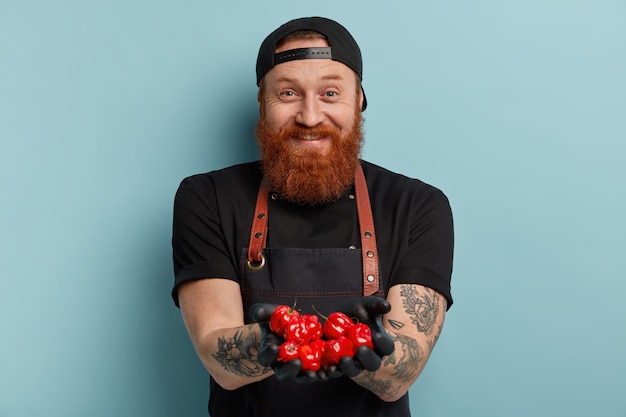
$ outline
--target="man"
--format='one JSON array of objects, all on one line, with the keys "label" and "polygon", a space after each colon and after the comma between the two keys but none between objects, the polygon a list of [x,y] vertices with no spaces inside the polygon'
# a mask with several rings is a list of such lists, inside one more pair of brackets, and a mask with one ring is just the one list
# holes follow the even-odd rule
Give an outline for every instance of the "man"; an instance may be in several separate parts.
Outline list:
[{"label": "man", "polygon": [[[288,22],[271,33],[261,45],[257,61],[260,113],[256,134],[263,160],[190,177],[182,182],[175,200],[173,240],[175,272],[174,300],[179,306],[196,351],[211,375],[209,410],[211,416],[410,416],[407,390],[419,376],[440,334],[445,313],[452,303],[450,292],[453,244],[452,217],[448,201],[441,191],[418,180],[407,178],[359,159],[362,143],[362,111],[368,105],[361,85],[362,65],[359,46],[343,26],[326,18],[303,18]],[[302,372],[299,360],[288,366],[276,362],[277,345],[283,340],[268,329],[267,320],[274,304],[295,305],[300,312],[327,314],[340,310],[369,325],[375,338],[374,348],[360,348],[355,358],[344,357],[339,365],[316,372]]]}]

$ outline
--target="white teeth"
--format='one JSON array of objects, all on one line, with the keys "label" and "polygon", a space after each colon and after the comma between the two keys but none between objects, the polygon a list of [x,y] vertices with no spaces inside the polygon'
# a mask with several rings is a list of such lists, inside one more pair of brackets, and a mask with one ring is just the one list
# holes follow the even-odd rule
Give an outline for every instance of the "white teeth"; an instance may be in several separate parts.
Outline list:
[{"label": "white teeth", "polygon": [[318,137],[313,135],[308,135],[304,136],[301,136],[299,137],[300,139],[309,141],[310,140],[314,140],[318,139]]}]

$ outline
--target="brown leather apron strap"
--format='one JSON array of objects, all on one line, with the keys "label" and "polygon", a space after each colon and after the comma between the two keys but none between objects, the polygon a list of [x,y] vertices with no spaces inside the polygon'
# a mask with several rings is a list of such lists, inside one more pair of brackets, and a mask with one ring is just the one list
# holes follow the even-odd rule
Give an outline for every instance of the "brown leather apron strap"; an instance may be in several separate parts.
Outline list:
[{"label": "brown leather apron strap", "polygon": [[265,263],[265,259],[262,253],[262,251],[266,244],[268,225],[268,202],[269,190],[265,178],[263,178],[259,187],[256,203],[254,216],[250,234],[248,251],[247,256],[247,267],[253,270],[257,270],[263,267]]},{"label": "brown leather apron strap", "polygon": [[[367,186],[362,168],[359,164],[355,173],[355,190],[362,251],[363,279],[363,296],[375,294],[379,289],[379,279],[378,256],[374,223]],[[269,189],[264,178],[259,188],[249,242],[247,258],[247,267],[253,270],[261,269],[266,264],[262,251],[266,244],[268,225],[268,205]]]},{"label": "brown leather apron strap", "polygon": [[369,195],[365,178],[361,165],[359,163],[355,175],[355,188],[361,243],[362,248],[363,276],[363,296],[374,295],[379,289],[379,279],[378,256],[374,223]]}]

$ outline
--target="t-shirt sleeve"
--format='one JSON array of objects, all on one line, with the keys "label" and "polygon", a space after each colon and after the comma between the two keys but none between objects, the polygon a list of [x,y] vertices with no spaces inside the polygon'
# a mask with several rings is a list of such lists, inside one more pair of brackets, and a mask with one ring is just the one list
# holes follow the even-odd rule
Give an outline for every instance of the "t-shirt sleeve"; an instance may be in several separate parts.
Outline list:
[{"label": "t-shirt sleeve", "polygon": [[214,183],[208,175],[198,175],[184,179],[177,190],[174,202],[172,244],[175,281],[171,296],[178,307],[178,288],[185,282],[208,278],[224,278],[238,281],[236,268],[229,255],[226,241],[221,225]]},{"label": "t-shirt sleeve", "polygon": [[392,281],[392,285],[399,284],[420,284],[433,289],[442,294],[447,299],[447,308],[449,309],[453,302],[451,294],[451,282],[454,242],[453,219],[449,202],[446,196],[438,189],[434,189],[424,200],[415,203],[411,217],[407,251]]}]

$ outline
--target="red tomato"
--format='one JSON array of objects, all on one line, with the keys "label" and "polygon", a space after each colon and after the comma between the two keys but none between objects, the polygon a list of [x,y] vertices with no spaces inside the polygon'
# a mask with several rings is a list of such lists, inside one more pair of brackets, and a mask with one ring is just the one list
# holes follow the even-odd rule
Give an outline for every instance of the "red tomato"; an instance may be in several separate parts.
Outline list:
[{"label": "red tomato", "polygon": [[327,340],[325,350],[325,360],[328,365],[337,365],[340,361],[343,356],[353,357],[353,350],[354,350],[352,341],[348,338],[344,336],[340,336],[339,338],[335,339]]},{"label": "red tomato", "polygon": [[309,340],[317,340],[321,338],[323,333],[323,329],[322,325],[319,321],[319,319],[316,315],[310,314],[306,314],[301,316],[305,323],[309,331],[311,339]]},{"label": "red tomato", "polygon": [[313,344],[305,344],[300,346],[300,359],[302,362],[302,370],[304,371],[309,370],[314,371],[318,371],[321,366],[321,360],[322,350],[317,342]]},{"label": "red tomato", "polygon": [[366,346],[371,349],[373,349],[372,335],[371,330],[368,325],[363,323],[359,323],[351,327],[347,330],[347,337],[352,341],[355,353],[359,346]]},{"label": "red tomato", "polygon": [[294,359],[298,359],[300,355],[299,347],[295,342],[287,341],[280,345],[279,348],[277,359],[278,362],[284,363]]},{"label": "red tomato", "polygon": [[328,339],[336,339],[341,336],[345,335],[346,330],[350,327],[354,325],[354,322],[345,314],[341,312],[332,312],[328,317],[325,322],[323,326],[323,332],[324,336]]},{"label": "red tomato", "polygon": [[299,318],[300,314],[297,311],[290,307],[285,305],[279,305],[273,312],[270,319],[269,326],[272,331],[280,336],[284,337],[286,328],[293,318]]}]

